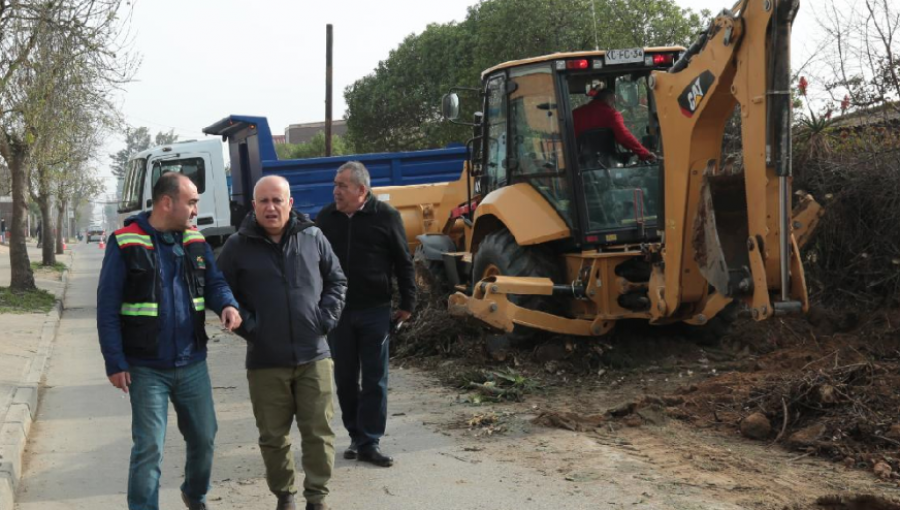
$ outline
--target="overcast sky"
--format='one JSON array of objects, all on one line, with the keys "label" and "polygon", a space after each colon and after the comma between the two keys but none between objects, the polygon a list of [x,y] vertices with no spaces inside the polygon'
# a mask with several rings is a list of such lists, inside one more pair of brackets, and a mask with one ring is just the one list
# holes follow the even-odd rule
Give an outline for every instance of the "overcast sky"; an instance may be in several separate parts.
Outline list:
[{"label": "overcast sky", "polygon": [[[273,134],[282,134],[288,124],[324,120],[325,25],[334,24],[334,118],[342,118],[344,111],[343,89],[375,68],[407,35],[422,32],[428,24],[464,20],[469,6],[476,4],[477,0],[392,0],[384,3],[367,0],[332,0],[328,2],[306,2],[283,0],[137,0],[131,22],[132,48],[143,57],[134,82],[125,86],[118,99],[126,121],[133,127],[146,126],[153,132],[174,129],[181,139],[203,138],[201,129],[230,114],[258,115],[268,117]],[[815,25],[808,1],[802,5],[794,31],[795,64],[813,51],[809,37]],[[697,11],[705,8],[717,13],[733,0],[675,0],[679,4]],[[109,138],[104,154],[116,151],[124,146],[121,136]],[[101,157],[102,172],[107,173],[108,158]]]}]

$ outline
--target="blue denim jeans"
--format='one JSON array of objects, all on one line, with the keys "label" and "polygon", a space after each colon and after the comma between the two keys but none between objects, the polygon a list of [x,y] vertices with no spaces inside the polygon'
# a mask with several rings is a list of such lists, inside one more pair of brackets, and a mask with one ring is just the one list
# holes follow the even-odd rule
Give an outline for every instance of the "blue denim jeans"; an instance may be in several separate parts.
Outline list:
[{"label": "blue denim jeans", "polygon": [[343,310],[338,326],[328,335],[333,359],[338,398],[342,414],[342,421],[352,440],[362,450],[378,446],[386,428],[387,412],[389,352],[389,336],[391,308],[387,306],[356,310]]},{"label": "blue denim jeans", "polygon": [[159,484],[167,424],[168,402],[172,402],[177,415],[178,427],[186,442],[186,458],[184,480],[180,490],[192,501],[203,502],[209,489],[217,424],[213,402],[211,385],[206,360],[186,366],[170,369],[158,369],[134,366],[130,368],[131,379],[130,396],[132,411],[132,432],[133,446],[131,454],[128,485],[128,510],[158,510]]}]

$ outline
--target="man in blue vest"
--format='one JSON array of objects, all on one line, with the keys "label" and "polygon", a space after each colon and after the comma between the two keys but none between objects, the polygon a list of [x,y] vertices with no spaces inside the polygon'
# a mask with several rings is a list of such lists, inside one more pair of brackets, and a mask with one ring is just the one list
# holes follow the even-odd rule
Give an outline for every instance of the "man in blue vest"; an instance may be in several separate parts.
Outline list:
[{"label": "man in blue vest", "polygon": [[98,285],[97,326],[108,377],[112,385],[131,395],[133,444],[129,469],[127,502],[129,510],[158,510],[159,482],[169,400],[173,403],[186,444],[186,466],[181,491],[183,501],[190,510],[205,510],[210,481],[214,442],[217,426],[206,359],[205,311],[207,307],[219,314],[225,329],[232,330],[241,324],[236,302],[222,275],[216,267],[211,249],[202,235],[190,223],[197,214],[198,192],[191,180],[179,173],[167,173],[159,178],[152,191],[153,210],[130,217],[109,239]]}]

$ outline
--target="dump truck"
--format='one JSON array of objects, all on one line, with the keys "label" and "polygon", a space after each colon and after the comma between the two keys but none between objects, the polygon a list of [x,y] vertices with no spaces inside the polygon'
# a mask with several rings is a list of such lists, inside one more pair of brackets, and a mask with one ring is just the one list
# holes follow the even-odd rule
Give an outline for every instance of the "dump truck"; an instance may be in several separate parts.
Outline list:
[{"label": "dump truck", "polygon": [[[475,134],[467,144],[469,157],[460,179],[445,184],[379,188],[374,191],[401,211],[416,258],[436,287],[447,290],[450,313],[476,318],[489,327],[519,336],[539,331],[580,336],[603,336],[623,319],[647,320],[655,326],[682,322],[700,327],[741,310],[757,321],[807,311],[809,304],[798,240],[806,240],[822,211],[810,196],[796,197],[792,191],[791,147],[790,34],[798,0],[743,0],[721,12],[691,47],[657,47],[559,53],[499,64],[483,72],[478,89],[454,89],[443,98],[442,111],[448,120],[469,125]],[[611,128],[575,130],[574,113],[599,89],[612,90],[625,124],[657,158],[641,161],[617,144]],[[742,157],[735,161],[722,151],[728,123],[738,122]],[[463,122],[458,113],[465,93],[475,98],[478,107],[471,121]]]},{"label": "dump truck", "polygon": [[[235,233],[245,215],[252,209],[252,190],[258,180],[264,175],[278,175],[286,178],[290,185],[295,209],[314,218],[320,209],[332,201],[332,184],[335,171],[343,163],[353,160],[363,161],[372,173],[372,181],[379,185],[410,185],[449,181],[458,178],[466,158],[466,148],[461,144],[427,150],[346,155],[342,156],[279,160],[267,119],[261,116],[230,115],[203,129],[204,133],[216,137],[199,140],[185,140],[148,149],[132,156],[127,163],[119,209],[119,226],[129,216],[152,208],[151,191],[161,175],[168,172],[178,172],[188,176],[197,187],[200,199],[195,223],[217,254],[229,236]],[[230,157],[230,168],[226,168],[223,147]]]}]

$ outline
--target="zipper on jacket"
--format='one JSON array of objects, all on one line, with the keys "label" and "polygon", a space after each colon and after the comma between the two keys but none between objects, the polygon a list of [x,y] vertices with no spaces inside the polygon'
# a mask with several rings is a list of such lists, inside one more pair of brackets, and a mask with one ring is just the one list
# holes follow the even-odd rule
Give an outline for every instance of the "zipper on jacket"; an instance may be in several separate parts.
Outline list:
[{"label": "zipper on jacket", "polygon": [[[293,320],[292,318],[290,296],[289,281],[287,277],[286,261],[285,250],[287,249],[290,242],[290,237],[284,243],[284,247],[280,246],[269,239],[269,242],[273,244],[279,255],[282,273],[282,278],[284,285],[287,308],[289,331],[290,338],[289,339],[293,363],[295,366],[297,363],[297,356],[294,347]],[[286,231],[284,235],[288,235]]]},{"label": "zipper on jacket", "polygon": [[348,288],[349,290],[350,270],[351,265],[350,261],[351,249],[352,229],[353,215],[348,218],[348,226],[347,249],[347,256],[346,260],[347,270],[345,274],[348,284]]}]

